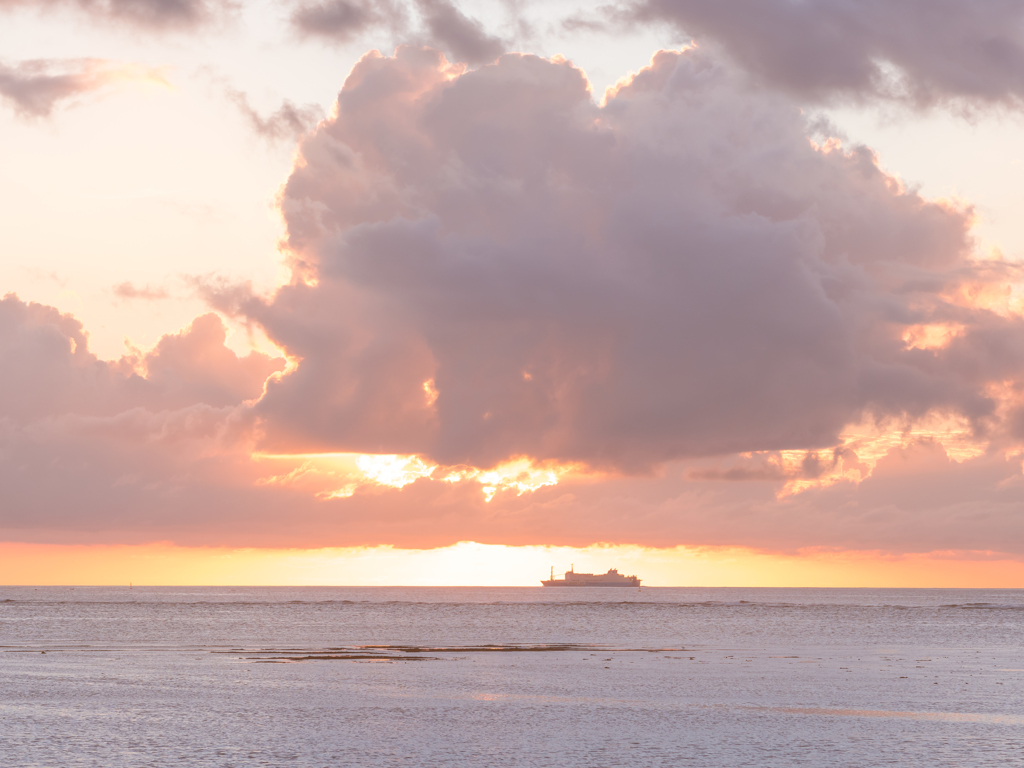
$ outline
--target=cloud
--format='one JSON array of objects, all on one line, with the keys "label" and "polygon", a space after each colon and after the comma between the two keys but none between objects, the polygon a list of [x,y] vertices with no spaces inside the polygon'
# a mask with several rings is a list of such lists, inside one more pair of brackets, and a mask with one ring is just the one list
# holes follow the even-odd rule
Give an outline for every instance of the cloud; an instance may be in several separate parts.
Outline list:
[{"label": "cloud", "polygon": [[480,22],[466,16],[451,3],[441,0],[418,0],[419,8],[433,45],[452,54],[455,60],[473,65],[483,63],[492,62],[506,50],[506,45],[501,39],[488,34]]},{"label": "cloud", "polygon": [[667,22],[701,41],[716,43],[761,83],[789,90],[804,99],[829,100],[837,96],[897,98],[922,107],[951,99],[975,103],[1019,103],[1024,93],[1024,6],[1012,0],[915,0],[893,3],[886,0],[808,0],[801,2],[766,2],[759,0],[711,3],[694,0],[642,0],[613,8],[609,27],[629,23]]},{"label": "cloud", "polygon": [[112,290],[115,296],[124,299],[141,299],[149,301],[164,299],[169,297],[167,290],[163,288],[153,288],[148,285],[140,288],[127,281],[115,285]]},{"label": "cloud", "polygon": [[295,142],[324,116],[322,110],[317,104],[310,104],[300,107],[287,100],[274,112],[266,117],[261,116],[251,105],[246,93],[228,88],[227,96],[236,104],[257,134],[268,141],[290,140]]},{"label": "cloud", "polygon": [[41,420],[73,414],[77,417],[112,417],[138,407],[156,412],[198,405],[226,408],[260,396],[267,376],[284,368],[284,360],[254,352],[242,358],[224,346],[227,331],[217,315],[210,314],[199,317],[189,327],[178,334],[164,336],[154,349],[140,356],[126,356],[117,361],[102,361],[89,351],[87,337],[80,321],[49,306],[23,302],[11,293],[0,300],[0,418],[12,424],[25,426]]},{"label": "cloud", "polygon": [[141,363],[145,370],[147,383],[159,392],[161,403],[164,407],[183,407],[199,403],[217,408],[232,406],[261,396],[264,383],[268,377],[284,369],[284,360],[256,352],[240,357],[226,347],[226,328],[218,315],[211,313],[196,318],[188,328],[177,334],[164,335],[156,346],[142,358]]},{"label": "cloud", "polygon": [[0,0],[0,10],[22,7],[32,7],[44,11],[72,6],[99,21],[118,23],[152,31],[190,30],[212,22],[230,12],[236,5],[228,0]]},{"label": "cloud", "polygon": [[379,27],[386,27],[394,30],[403,29],[407,21],[404,5],[386,0],[374,3],[367,0],[329,0],[319,3],[304,3],[295,8],[291,16],[291,22],[294,28],[303,35],[318,37],[344,42],[351,40],[363,32]]},{"label": "cloud", "polygon": [[[226,329],[217,314],[198,316],[186,330],[165,336],[151,351],[111,361],[98,360],[88,349],[88,340],[79,320],[45,305],[27,303],[10,294],[0,300],[0,458],[4,502],[0,503],[0,525],[9,536],[24,536],[33,530],[49,531],[48,535],[69,535],[68,531],[135,532],[189,528],[204,536],[233,517],[217,505],[244,503],[245,497],[260,495],[268,504],[275,501],[274,489],[260,493],[255,473],[238,470],[247,465],[253,425],[248,402],[261,396],[266,378],[283,369],[285,360],[254,352],[241,357],[225,347]],[[182,498],[196,506],[182,510]]]},{"label": "cloud", "polygon": [[120,83],[131,82],[153,82],[166,85],[166,81],[159,70],[135,64],[118,63],[97,59],[71,59],[67,60],[31,60],[12,65],[0,64],[0,97],[20,115],[28,117],[49,117],[56,107],[64,103],[72,103],[82,96],[99,92]]},{"label": "cloud", "polygon": [[449,53],[455,60],[473,65],[493,61],[506,49],[506,42],[495,36],[489,35],[481,22],[465,15],[452,3],[442,0],[416,0],[414,4],[418,12],[419,29],[410,19],[407,5],[395,2],[365,2],[361,0],[327,0],[327,2],[302,4],[296,7],[291,16],[291,23],[297,31],[306,36],[325,38],[340,42],[347,42],[370,30],[385,29],[397,38],[406,40],[415,39],[426,42]]},{"label": "cloud", "polygon": [[[863,482],[843,481],[780,498],[777,491],[788,475],[817,476],[836,459],[804,455],[791,471],[772,457],[671,461],[652,477],[532,471],[522,463],[474,480],[469,468],[431,468],[415,457],[270,456],[254,452],[261,428],[250,403],[284,363],[256,354],[240,357],[224,347],[224,327],[215,315],[202,316],[178,334],[167,335],[147,354],[104,363],[90,353],[80,322],[53,309],[7,296],[0,303],[0,518],[0,539],[20,541],[136,543],[159,540],[199,546],[311,547],[386,544],[416,548],[442,546],[467,538],[490,543],[582,545],[600,541],[660,546],[723,544],[790,552],[806,547],[921,552],[944,550],[996,551],[1024,557],[1022,454],[1004,456],[989,452],[957,463],[935,439],[907,437],[883,454]],[[728,463],[765,470],[731,475],[746,482],[729,482]]]},{"label": "cloud", "polygon": [[[832,449],[843,427],[866,416],[912,418],[938,411],[962,414],[980,435],[1006,429],[990,384],[1022,375],[1022,319],[962,299],[966,285],[998,292],[1020,278],[1017,264],[979,261],[972,249],[970,209],[926,200],[881,170],[869,149],[809,139],[814,127],[787,97],[762,90],[743,73],[703,51],[665,52],[596,106],[584,75],[568,63],[515,54],[472,72],[450,64],[436,51],[403,47],[393,59],[370,53],[355,67],[340,94],[336,116],[302,144],[302,157],[280,198],[297,279],[269,302],[252,297],[241,310],[302,364],[270,386],[259,406],[267,448],[420,454],[442,464],[489,466],[520,455],[633,472],[682,457],[784,449]],[[944,348],[909,348],[903,336],[911,327],[952,321],[965,329]]]}]

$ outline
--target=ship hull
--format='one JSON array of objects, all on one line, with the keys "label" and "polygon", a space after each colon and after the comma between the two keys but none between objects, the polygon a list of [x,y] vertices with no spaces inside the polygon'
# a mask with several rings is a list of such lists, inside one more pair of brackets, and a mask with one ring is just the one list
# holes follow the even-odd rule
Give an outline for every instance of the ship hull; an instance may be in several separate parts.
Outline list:
[{"label": "ship hull", "polygon": [[589,587],[636,588],[640,588],[640,581],[612,583],[606,582],[591,582],[580,580],[567,581],[562,579],[557,580],[541,580],[542,585],[546,587]]}]

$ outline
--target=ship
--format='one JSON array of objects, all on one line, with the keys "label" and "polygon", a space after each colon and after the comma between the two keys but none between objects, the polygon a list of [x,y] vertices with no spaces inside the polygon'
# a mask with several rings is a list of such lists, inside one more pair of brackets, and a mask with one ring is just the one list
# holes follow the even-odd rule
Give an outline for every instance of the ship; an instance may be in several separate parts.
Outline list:
[{"label": "ship", "polygon": [[572,565],[570,571],[566,572],[563,579],[555,579],[552,566],[550,579],[540,581],[544,587],[633,587],[640,588],[641,580],[634,575],[630,576],[621,575],[614,567],[603,574],[575,573]]}]

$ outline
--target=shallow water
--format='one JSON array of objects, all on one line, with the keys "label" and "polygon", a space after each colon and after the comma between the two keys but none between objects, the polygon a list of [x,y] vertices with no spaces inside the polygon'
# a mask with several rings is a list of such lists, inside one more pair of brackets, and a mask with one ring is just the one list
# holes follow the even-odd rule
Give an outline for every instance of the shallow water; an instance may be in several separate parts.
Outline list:
[{"label": "shallow water", "polygon": [[1024,590],[607,589],[383,588],[0,588],[0,765],[7,766],[464,766],[872,766],[876,765],[969,766],[1024,764]]}]

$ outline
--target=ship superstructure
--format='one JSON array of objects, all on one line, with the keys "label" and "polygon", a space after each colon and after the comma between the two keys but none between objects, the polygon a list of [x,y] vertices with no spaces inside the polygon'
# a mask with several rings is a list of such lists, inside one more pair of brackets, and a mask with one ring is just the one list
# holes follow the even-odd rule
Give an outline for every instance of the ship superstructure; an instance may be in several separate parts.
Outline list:
[{"label": "ship superstructure", "polygon": [[573,566],[569,571],[565,572],[563,579],[556,579],[553,574],[553,566],[551,572],[551,579],[540,582],[546,587],[640,587],[641,581],[636,575],[626,576],[621,574],[615,569],[609,569],[605,574],[576,573]]}]

